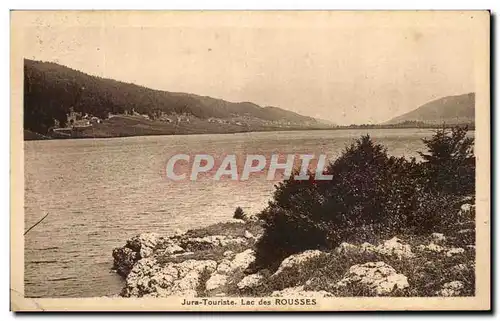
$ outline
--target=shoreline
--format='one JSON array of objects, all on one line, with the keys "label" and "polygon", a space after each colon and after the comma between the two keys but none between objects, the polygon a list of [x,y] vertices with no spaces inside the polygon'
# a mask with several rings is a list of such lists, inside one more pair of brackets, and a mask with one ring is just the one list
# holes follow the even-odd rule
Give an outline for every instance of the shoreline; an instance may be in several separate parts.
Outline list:
[{"label": "shoreline", "polygon": [[[270,133],[287,132],[310,131],[327,131],[350,130],[398,130],[419,129],[426,130],[424,129],[434,130],[442,128],[442,126],[435,125],[437,126],[425,127],[406,127],[402,128],[386,127],[378,127],[374,128],[368,127],[347,127],[325,128],[303,128],[280,130],[276,130],[272,129],[268,130],[252,130],[248,131],[226,132],[202,133],[193,133],[171,134],[156,134],[134,135],[108,136],[96,137],[74,137],[62,138],[45,136],[31,131],[31,133],[40,136],[40,138],[28,139],[23,139],[23,141],[42,141],[51,140],[49,141],[58,140],[85,140],[122,138],[137,137],[152,137],[175,136],[183,136],[206,135],[229,135],[249,133]],[[475,128],[469,128],[469,132],[475,132]]]},{"label": "shoreline", "polygon": [[[290,255],[273,270],[259,269],[252,265],[255,259],[255,246],[264,231],[258,219],[242,220],[234,219],[185,232],[177,230],[172,234],[164,237],[154,233],[144,233],[127,240],[126,245],[113,249],[114,269],[124,280],[124,286],[119,297],[158,297],[181,296],[188,302],[195,304],[204,298],[225,297],[329,297],[362,296],[391,296],[396,297],[419,296],[470,296],[475,294],[475,205],[464,202],[459,213],[463,219],[447,232],[435,231],[425,236],[408,234],[394,235],[380,235],[344,241],[334,249],[312,249]],[[446,277],[436,279],[436,275]]]}]

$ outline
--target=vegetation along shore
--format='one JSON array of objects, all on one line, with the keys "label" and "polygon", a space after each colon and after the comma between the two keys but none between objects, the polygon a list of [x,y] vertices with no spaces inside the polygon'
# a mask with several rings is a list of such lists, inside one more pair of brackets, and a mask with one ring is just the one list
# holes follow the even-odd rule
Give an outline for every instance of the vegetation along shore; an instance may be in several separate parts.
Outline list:
[{"label": "vegetation along shore", "polygon": [[380,124],[363,124],[341,125],[331,121],[302,115],[288,110],[273,106],[260,106],[251,102],[231,102],[216,98],[188,93],[182,93],[151,89],[146,87],[91,75],[54,63],[24,59],[24,140],[83,138],[103,138],[137,136],[239,133],[246,132],[339,129],[439,128],[442,124],[454,125],[467,124],[470,129],[474,129],[475,94],[471,93],[460,95],[443,97],[427,103],[408,113],[404,114]]},{"label": "vegetation along shore", "polygon": [[178,296],[191,297],[238,296],[309,297],[366,296],[475,296],[475,160],[473,150],[474,139],[467,135],[467,128],[456,127],[452,129],[441,129],[424,141],[427,150],[421,152],[422,160],[399,158],[388,155],[384,147],[373,142],[369,136],[364,136],[345,148],[342,155],[326,167],[325,173],[333,175],[333,180],[284,181],[277,185],[272,199],[263,211],[254,216],[246,215],[240,207],[236,209],[233,217],[226,222],[165,236],[147,232],[129,239],[124,246],[113,250],[114,268],[125,280],[125,285],[120,295],[124,297],[153,297]]}]

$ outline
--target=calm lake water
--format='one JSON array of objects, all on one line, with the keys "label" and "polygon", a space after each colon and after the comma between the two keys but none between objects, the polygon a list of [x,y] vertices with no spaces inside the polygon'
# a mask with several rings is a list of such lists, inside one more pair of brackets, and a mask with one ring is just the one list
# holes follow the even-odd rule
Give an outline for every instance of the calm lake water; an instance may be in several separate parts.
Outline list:
[{"label": "calm lake water", "polygon": [[430,129],[393,129],[389,130],[346,130],[274,132],[209,135],[136,137],[105,139],[25,141],[25,227],[29,227],[46,214],[51,213],[43,222],[25,236],[25,295],[29,297],[87,297],[113,295],[119,293],[123,285],[121,278],[112,271],[112,248],[123,245],[128,238],[143,232],[155,232],[166,234],[178,228],[183,230],[207,225],[231,218],[235,208],[240,206],[250,213],[255,213],[264,208],[271,196],[276,182],[266,180],[264,176],[253,176],[247,181],[214,180],[206,177],[194,182],[173,182],[165,179],[165,164],[172,154],[182,153],[192,155],[198,153],[215,155],[235,154],[239,155],[280,153],[311,154],[317,155],[324,153],[333,158],[337,157],[344,147],[363,134],[369,133],[374,139],[387,147],[390,154],[398,156],[418,156],[417,152],[425,148],[420,138],[432,136]]}]

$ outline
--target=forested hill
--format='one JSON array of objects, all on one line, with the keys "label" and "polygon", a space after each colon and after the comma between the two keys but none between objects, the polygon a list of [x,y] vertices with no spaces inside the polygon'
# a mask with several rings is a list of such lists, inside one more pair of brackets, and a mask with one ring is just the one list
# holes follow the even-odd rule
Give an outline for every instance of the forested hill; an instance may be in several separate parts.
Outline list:
[{"label": "forested hill", "polygon": [[232,103],[224,100],[184,93],[176,93],[150,89],[137,85],[89,75],[55,63],[35,61],[24,59],[24,128],[37,133],[46,134],[54,124],[54,119],[58,120],[61,127],[66,126],[67,116],[71,107],[77,112],[86,113],[104,119],[110,114],[129,114],[133,112],[151,116],[163,113],[168,114],[183,114],[202,119],[216,118],[221,119],[227,119],[237,117],[245,117],[260,120],[264,122],[285,122],[305,126],[313,126],[320,123],[316,119],[275,107],[262,107],[249,102]]},{"label": "forested hill", "polygon": [[427,103],[410,112],[399,116],[390,120],[385,124],[394,124],[403,122],[414,121],[423,122],[429,124],[442,124],[444,123],[449,125],[462,124],[474,124],[475,118],[475,92],[461,95],[448,96],[437,99]]}]

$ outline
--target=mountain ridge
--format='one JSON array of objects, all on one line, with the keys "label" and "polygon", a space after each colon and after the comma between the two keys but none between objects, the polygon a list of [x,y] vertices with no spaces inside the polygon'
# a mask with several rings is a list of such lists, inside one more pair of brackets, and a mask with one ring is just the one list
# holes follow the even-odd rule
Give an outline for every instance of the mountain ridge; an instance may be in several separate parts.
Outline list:
[{"label": "mountain ridge", "polygon": [[173,115],[184,115],[191,116],[204,120],[213,118],[226,119],[239,118],[245,120],[260,122],[262,126],[273,126],[280,123],[302,126],[317,126],[322,124],[313,117],[301,115],[295,112],[272,106],[263,107],[251,102],[231,102],[221,99],[189,93],[181,93],[149,88],[139,85],[102,77],[90,75],[78,70],[52,62],[46,62],[24,59],[24,121],[25,129],[42,134],[46,134],[56,121],[64,127],[70,110],[93,115],[103,119],[107,118],[109,114],[136,114],[147,115],[151,118],[158,118],[160,114]]},{"label": "mountain ridge", "polygon": [[393,118],[383,123],[384,124],[394,124],[411,121],[423,122],[429,124],[445,124],[449,125],[468,124],[474,123],[475,119],[475,92],[467,93],[466,94],[447,96],[432,100],[422,105],[411,111]]}]

